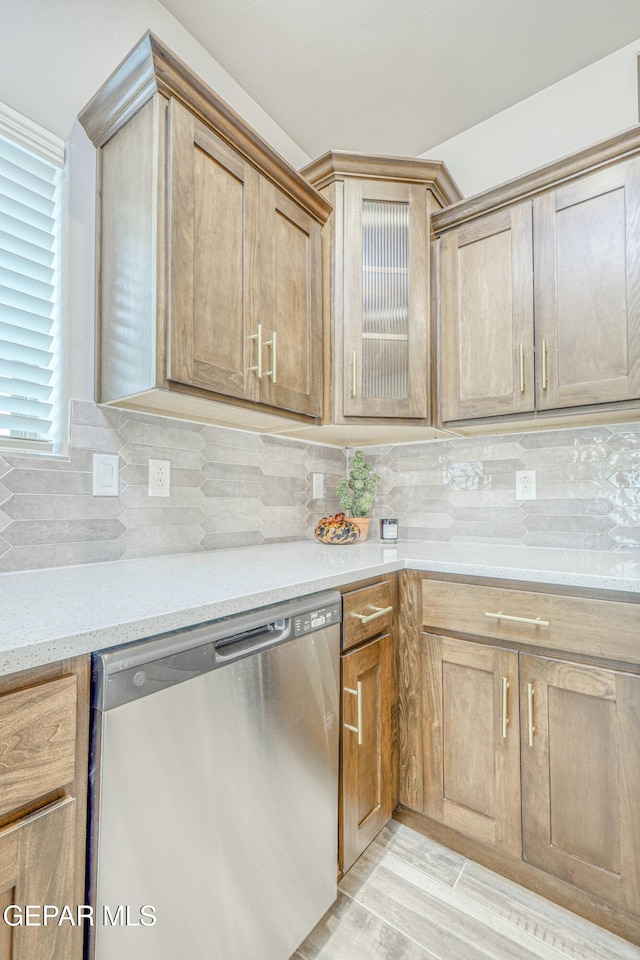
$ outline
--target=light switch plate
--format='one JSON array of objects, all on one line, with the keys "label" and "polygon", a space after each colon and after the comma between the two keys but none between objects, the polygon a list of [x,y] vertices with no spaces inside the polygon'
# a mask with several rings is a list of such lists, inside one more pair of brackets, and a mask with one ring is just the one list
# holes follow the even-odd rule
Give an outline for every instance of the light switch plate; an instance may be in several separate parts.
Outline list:
[{"label": "light switch plate", "polygon": [[93,496],[118,496],[119,490],[119,456],[107,454],[93,454]]}]

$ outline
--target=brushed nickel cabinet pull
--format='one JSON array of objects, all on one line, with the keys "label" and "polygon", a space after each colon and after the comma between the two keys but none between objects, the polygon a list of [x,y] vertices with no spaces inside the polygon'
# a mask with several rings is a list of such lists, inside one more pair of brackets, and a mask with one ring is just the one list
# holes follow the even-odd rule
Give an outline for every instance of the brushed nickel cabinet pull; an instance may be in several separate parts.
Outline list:
[{"label": "brushed nickel cabinet pull", "polygon": [[507,736],[507,728],[509,723],[508,708],[508,699],[509,683],[507,677],[502,677],[502,736],[505,740]]},{"label": "brushed nickel cabinet pull", "polygon": [[546,390],[548,385],[547,356],[547,341],[543,338],[541,342],[541,349],[542,371],[542,389]]},{"label": "brushed nickel cabinet pull", "polygon": [[374,613],[367,615],[354,612],[350,615],[358,619],[363,625],[368,623],[393,611],[393,606],[389,606],[384,608],[372,607]]},{"label": "brushed nickel cabinet pull", "polygon": [[501,611],[495,613],[491,612],[485,612],[485,617],[493,619],[502,620],[513,622],[537,625],[538,626],[549,626],[551,622],[537,618],[529,618],[503,614]]},{"label": "brushed nickel cabinet pull", "polygon": [[356,351],[352,351],[352,360],[351,364],[352,368],[352,374],[351,397],[356,399],[357,393],[357,364]]},{"label": "brushed nickel cabinet pull", "polygon": [[361,681],[357,681],[357,690],[350,688],[344,688],[344,692],[357,697],[357,727],[355,727],[346,723],[343,724],[344,728],[356,733],[358,745],[362,745],[362,685]]},{"label": "brushed nickel cabinet pull", "polygon": [[276,383],[277,369],[277,348],[276,331],[273,330],[271,339],[264,342],[264,346],[269,346],[271,349],[271,355],[272,365],[271,370],[266,371],[265,375],[271,377],[272,383]]},{"label": "brushed nickel cabinet pull", "polygon": [[249,340],[257,340],[257,365],[249,367],[249,371],[255,371],[259,380],[261,379],[263,374],[262,365],[262,331],[261,324],[258,324],[257,333],[249,336]]},{"label": "brushed nickel cabinet pull", "polygon": [[519,360],[520,382],[520,392],[524,394],[525,388],[525,368],[524,364],[525,358],[524,349],[524,345],[521,343],[519,346]]},{"label": "brushed nickel cabinet pull", "polygon": [[529,682],[527,686],[528,716],[528,743],[529,747],[533,747],[534,741],[535,726],[534,723],[534,688],[533,684]]}]

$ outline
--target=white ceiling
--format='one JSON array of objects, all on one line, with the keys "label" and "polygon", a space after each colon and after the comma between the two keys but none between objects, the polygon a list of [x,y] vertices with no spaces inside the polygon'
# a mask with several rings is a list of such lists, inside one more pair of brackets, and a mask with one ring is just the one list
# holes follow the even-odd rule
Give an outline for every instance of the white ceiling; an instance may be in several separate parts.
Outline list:
[{"label": "white ceiling", "polygon": [[163,4],[312,158],[330,148],[415,156],[640,37],[640,2],[634,0],[426,0],[164,0]]}]

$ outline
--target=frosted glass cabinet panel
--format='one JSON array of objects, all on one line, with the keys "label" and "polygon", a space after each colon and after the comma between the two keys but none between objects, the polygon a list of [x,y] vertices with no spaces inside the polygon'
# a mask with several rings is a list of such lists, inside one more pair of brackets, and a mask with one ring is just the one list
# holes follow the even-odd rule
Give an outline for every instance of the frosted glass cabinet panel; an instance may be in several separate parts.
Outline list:
[{"label": "frosted glass cabinet panel", "polygon": [[346,416],[427,418],[428,414],[429,317],[428,308],[428,233],[425,191],[420,185],[362,180],[345,182],[344,309],[344,360],[343,403]]}]

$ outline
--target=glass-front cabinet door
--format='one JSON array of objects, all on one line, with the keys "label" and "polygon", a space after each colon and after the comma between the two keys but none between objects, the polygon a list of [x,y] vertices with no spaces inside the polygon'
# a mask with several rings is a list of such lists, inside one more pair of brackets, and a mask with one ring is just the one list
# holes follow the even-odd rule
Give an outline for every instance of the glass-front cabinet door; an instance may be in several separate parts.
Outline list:
[{"label": "glass-front cabinet door", "polygon": [[368,180],[345,181],[344,206],[345,241],[344,246],[344,364],[343,403],[345,416],[428,418],[429,346],[429,273],[427,205],[424,185]]}]

